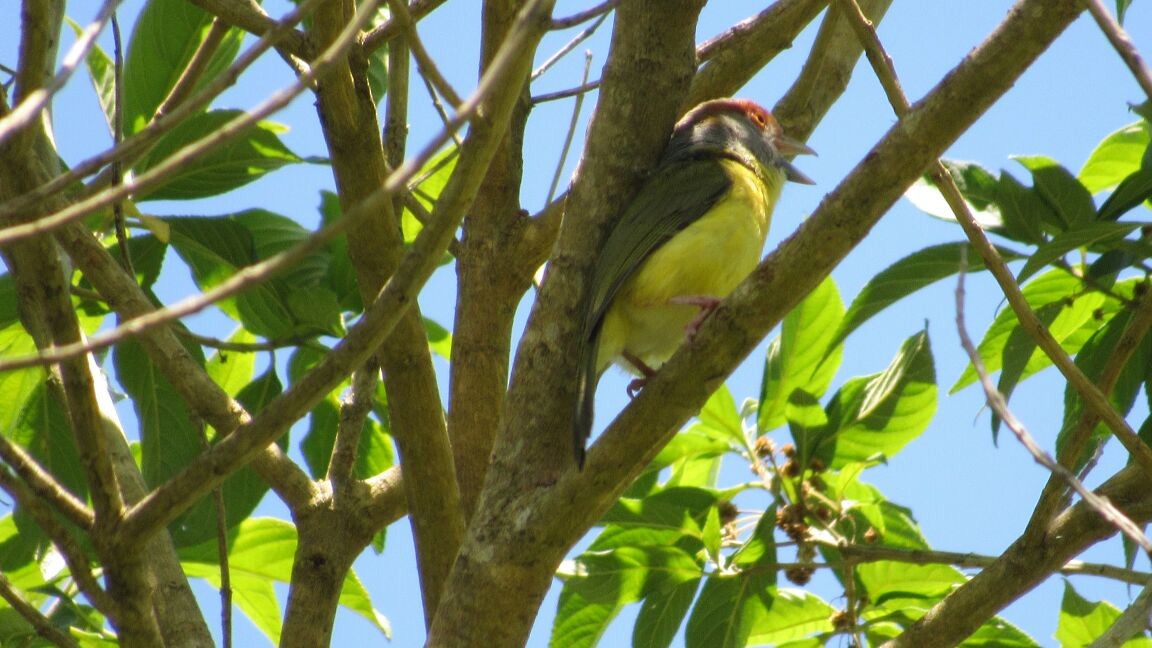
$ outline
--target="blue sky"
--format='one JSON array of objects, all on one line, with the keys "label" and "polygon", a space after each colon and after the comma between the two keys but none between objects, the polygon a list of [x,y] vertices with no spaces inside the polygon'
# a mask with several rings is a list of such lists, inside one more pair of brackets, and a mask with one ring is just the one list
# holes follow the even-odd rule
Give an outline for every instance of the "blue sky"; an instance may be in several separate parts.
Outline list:
[{"label": "blue sky", "polygon": [[[870,470],[867,477],[894,501],[911,508],[934,548],[997,555],[1020,533],[1046,475],[1010,436],[1002,435],[998,447],[993,444],[981,393],[971,387],[951,397],[945,393],[966,365],[954,327],[953,283],[945,282],[921,292],[865,325],[848,340],[837,381],[882,370],[905,338],[929,326],[941,389],[938,415],[926,433],[885,466]],[[947,156],[1025,175],[1009,156],[1044,153],[1076,172],[1100,138],[1134,120],[1126,104],[1142,100],[1140,90],[1093,22],[1085,15],[1017,82],[1016,86],[950,149]],[[896,0],[879,31],[911,100],[921,97],[1002,19],[1012,3],[1002,0]],[[843,99],[836,104],[808,142],[820,155],[797,162],[816,186],[790,185],[777,208],[768,249],[792,231],[896,120],[870,70],[862,61]],[[902,200],[834,273],[843,298],[849,302],[868,278],[898,259],[925,246],[963,238],[957,226],[929,218]],[[396,646],[416,646],[423,642],[423,625],[406,520],[391,526],[384,556],[364,555],[356,565],[378,608],[393,621]],[[302,165],[285,169],[223,198],[198,204],[150,203],[146,207],[159,214],[222,213],[259,206],[314,225],[320,190],[334,188],[327,167]],[[455,0],[420,23],[420,32],[444,74],[464,95],[475,86],[479,1]],[[566,100],[540,108],[529,125],[523,203],[532,212],[542,205],[557,162],[572,103]],[[90,87],[80,73],[54,104],[58,143],[65,159],[74,162],[109,145]],[[1059,426],[1063,384],[1051,369],[1022,385],[1012,399],[1013,409],[1041,442],[1050,448]],[[771,106],[787,89],[806,57],[816,25],[737,94]],[[1004,614],[1043,644],[1052,641],[1062,589],[1059,579],[1051,579]],[[246,108],[291,80],[290,71],[274,56],[259,64],[217,103],[221,107]],[[533,86],[534,95],[579,84],[585,49],[593,52],[592,77],[597,77],[607,53],[610,23]],[[311,98],[305,95],[273,119],[292,127],[284,141],[299,155],[325,155]],[[967,317],[971,333],[978,338],[1003,303],[987,275],[969,279]],[[764,3],[713,0],[701,18],[697,40],[704,40],[763,7]],[[420,298],[425,314],[450,328],[455,297],[452,271],[441,269]],[[429,141],[441,124],[417,84],[412,93],[410,151]],[[1149,2],[1136,1],[1125,23],[1146,57],[1152,55],[1152,9]],[[758,394],[763,345],[728,382],[737,401]],[[624,375],[609,376],[602,382],[598,407],[601,426],[624,405]],[[1081,576],[1073,584],[1088,598],[1107,598],[1122,608],[1130,594],[1124,586]],[[343,612],[338,619],[334,645],[379,638],[365,621]],[[0,22],[0,62],[14,62],[16,11]],[[187,276],[169,270],[160,295],[173,300],[195,291]],[[544,602],[531,646],[546,646],[556,592]],[[625,613],[602,645],[627,645],[632,618]],[[191,320],[198,331],[229,330],[220,316],[200,315]],[[1084,559],[1116,562],[1120,557],[1117,542],[1091,550]],[[837,605],[840,592],[825,578],[817,578],[811,587]],[[259,645],[259,634],[240,620],[236,645]],[[570,34],[549,36],[540,50],[540,62],[566,41]],[[1115,448],[1095,474],[1105,476],[1124,461]],[[76,21],[88,20],[97,3],[71,3]],[[731,482],[747,479],[744,467],[731,461],[722,479]],[[203,585],[205,613],[215,620],[215,593]],[[592,3],[560,2],[556,14],[568,15]],[[142,2],[133,0],[122,9],[126,29]],[[566,179],[578,158],[582,129],[563,173]],[[283,516],[283,506],[271,501],[262,506],[263,514]],[[264,5],[274,16],[284,11],[285,2],[269,0]],[[585,102],[584,124],[597,95]],[[442,390],[447,391],[446,371],[441,371]]]}]

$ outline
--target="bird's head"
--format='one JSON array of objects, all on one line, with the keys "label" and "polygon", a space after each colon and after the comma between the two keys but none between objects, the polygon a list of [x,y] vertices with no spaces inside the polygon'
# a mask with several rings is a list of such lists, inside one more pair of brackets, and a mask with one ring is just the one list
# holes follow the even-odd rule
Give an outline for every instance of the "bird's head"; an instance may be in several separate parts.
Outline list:
[{"label": "bird's head", "polygon": [[811,148],[784,135],[779,124],[767,110],[751,100],[726,98],[703,102],[688,112],[675,126],[666,155],[665,160],[689,157],[709,152],[735,158],[745,162],[754,162],[766,170],[779,170],[790,181],[806,184],[815,184],[812,180],[793,165],[788,158],[802,154],[816,154]]}]

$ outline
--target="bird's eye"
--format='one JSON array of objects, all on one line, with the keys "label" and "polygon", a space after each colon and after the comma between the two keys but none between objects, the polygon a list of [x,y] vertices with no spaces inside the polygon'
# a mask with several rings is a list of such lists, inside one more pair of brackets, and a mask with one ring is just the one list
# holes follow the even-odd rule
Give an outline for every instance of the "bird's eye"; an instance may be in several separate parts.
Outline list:
[{"label": "bird's eye", "polygon": [[752,112],[750,116],[755,124],[763,129],[767,125],[765,117],[761,113],[757,112]]}]

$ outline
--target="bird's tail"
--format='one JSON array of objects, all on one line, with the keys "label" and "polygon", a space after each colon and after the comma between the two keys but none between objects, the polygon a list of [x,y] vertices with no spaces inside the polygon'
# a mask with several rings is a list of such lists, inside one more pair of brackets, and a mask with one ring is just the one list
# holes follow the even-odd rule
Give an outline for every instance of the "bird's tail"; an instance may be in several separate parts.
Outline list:
[{"label": "bird's tail", "polygon": [[574,457],[578,467],[581,471],[584,465],[586,444],[590,434],[594,419],[594,397],[600,374],[597,368],[596,363],[599,347],[599,327],[585,340],[578,370],[577,385],[574,414],[572,424]]}]

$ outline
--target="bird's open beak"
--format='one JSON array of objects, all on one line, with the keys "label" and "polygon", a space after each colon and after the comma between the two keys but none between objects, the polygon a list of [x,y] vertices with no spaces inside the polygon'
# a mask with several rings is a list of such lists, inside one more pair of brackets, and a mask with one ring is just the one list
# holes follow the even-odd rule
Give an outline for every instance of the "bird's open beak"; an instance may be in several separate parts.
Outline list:
[{"label": "bird's open beak", "polygon": [[[816,152],[805,144],[782,135],[776,137],[774,142],[776,150],[782,154],[789,157],[803,154],[816,155]],[[816,182],[800,171],[788,161],[783,161],[782,166],[788,180],[797,183],[813,185]]]}]

